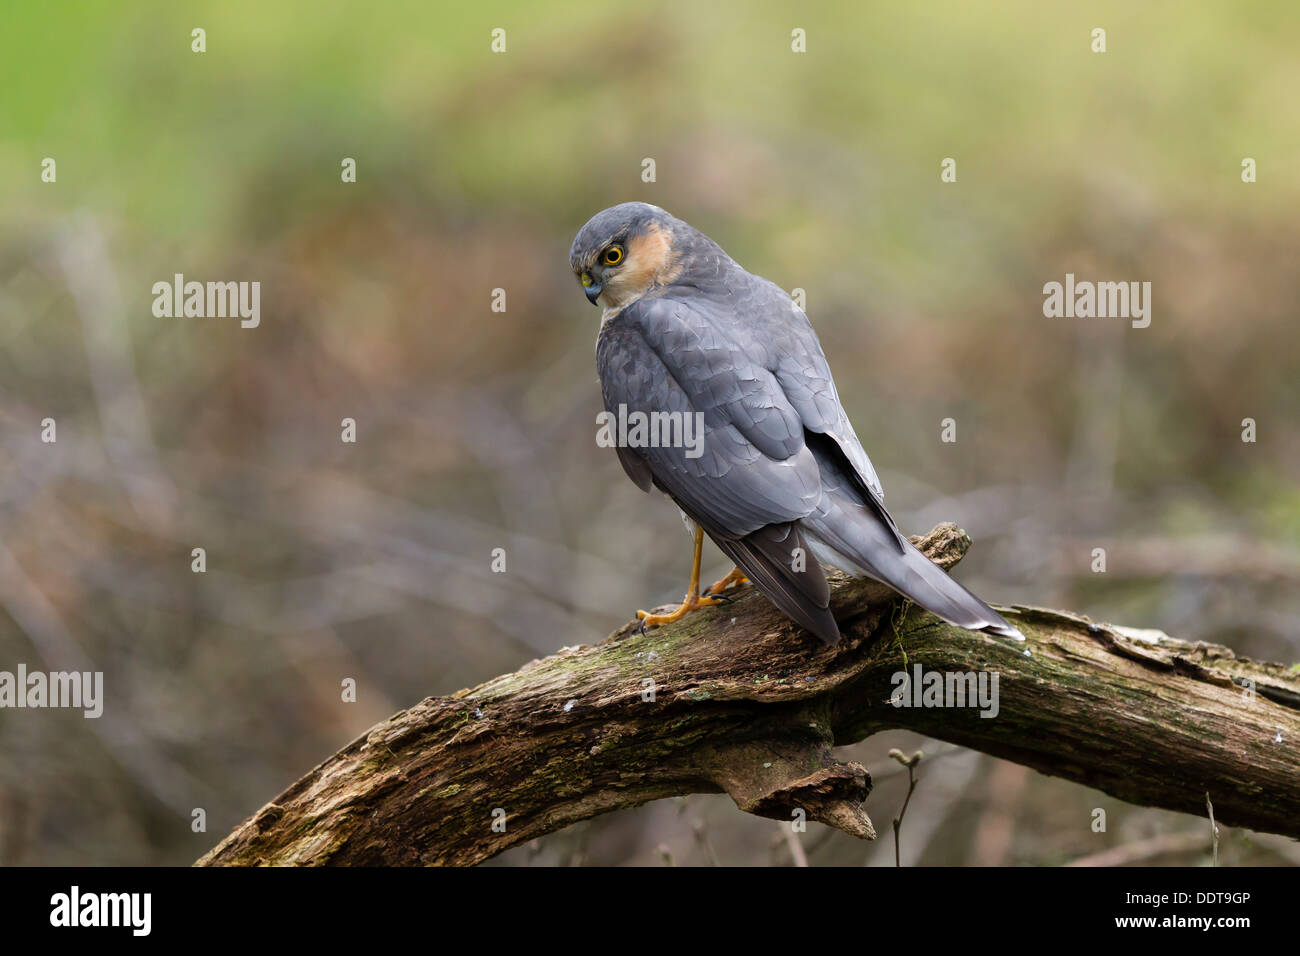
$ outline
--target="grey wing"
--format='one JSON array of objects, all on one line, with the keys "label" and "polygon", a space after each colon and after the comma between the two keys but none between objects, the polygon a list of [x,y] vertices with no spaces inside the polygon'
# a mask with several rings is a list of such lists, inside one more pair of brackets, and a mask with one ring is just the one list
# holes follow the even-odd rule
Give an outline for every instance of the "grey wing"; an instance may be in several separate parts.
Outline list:
[{"label": "grey wing", "polygon": [[808,429],[834,438],[864,482],[878,498],[883,499],[883,489],[876,472],[857,436],[840,401],[827,361],[811,324],[804,313],[782,292],[782,296],[789,301],[789,315],[772,315],[770,309],[759,314],[756,329],[765,341],[783,341],[783,345],[774,357],[775,373],[786,395]]},{"label": "grey wing", "polygon": [[827,546],[854,567],[884,582],[952,624],[1023,640],[1018,630],[909,544],[885,509],[878,480],[840,404],[826,360],[808,321],[779,288],[735,269],[717,294],[668,297],[635,304],[610,323],[622,347],[607,347],[604,332],[598,350],[607,401],[653,410],[668,408],[698,411],[707,423],[698,459],[678,449],[638,449],[652,476],[783,611],[833,645],[839,638],[824,576],[816,560],[797,571],[789,561],[796,548],[807,554],[807,539]]},{"label": "grey wing", "polygon": [[823,508],[800,524],[812,539],[826,545],[856,569],[876,577],[949,622],[973,630],[985,630],[1023,641],[1021,633],[988,605],[951,578],[904,537],[885,508],[880,483],[838,399],[826,360],[807,318],[779,288],[758,279],[770,288],[764,300],[783,305],[751,310],[745,324],[757,344],[768,348],[767,358],[783,390],[807,429],[806,439],[822,469]]},{"label": "grey wing", "polygon": [[647,462],[630,449],[616,445],[617,456],[626,474],[642,491],[649,492],[653,484],[653,475]]},{"label": "grey wing", "polygon": [[[797,520],[813,512],[821,498],[820,472],[814,456],[805,444],[801,420],[782,393],[773,374],[755,363],[702,318],[698,309],[662,299],[635,304],[605,325],[598,340],[597,357],[606,409],[614,414],[621,408],[647,416],[666,412],[691,418],[693,448],[684,445],[619,449],[625,470],[638,481],[643,461],[658,485],[727,534],[741,536],[770,524]],[[703,434],[694,434],[696,420],[703,423]]]},{"label": "grey wing", "polygon": [[703,422],[702,433],[691,432],[692,444],[620,449],[620,459],[634,481],[648,470],[654,484],[671,496],[784,612],[832,644],[840,635],[828,608],[829,590],[819,563],[798,558],[810,553],[798,521],[815,511],[822,499],[819,465],[804,439],[802,420],[781,391],[774,374],[756,362],[707,316],[698,304],[663,298],[636,303],[606,323],[598,340],[597,357],[605,405],[609,412],[676,413]]},{"label": "grey wing", "polygon": [[883,503],[883,489],[877,474],[858,438],[840,401],[826,358],[811,324],[804,313],[784,291],[770,282],[755,278],[763,291],[752,296],[756,301],[747,314],[745,323],[757,351],[763,353],[784,394],[808,431],[829,438],[834,443],[819,442],[816,447],[820,454],[837,458],[836,467],[823,472],[847,475],[863,500],[885,524],[902,550],[904,537]]}]

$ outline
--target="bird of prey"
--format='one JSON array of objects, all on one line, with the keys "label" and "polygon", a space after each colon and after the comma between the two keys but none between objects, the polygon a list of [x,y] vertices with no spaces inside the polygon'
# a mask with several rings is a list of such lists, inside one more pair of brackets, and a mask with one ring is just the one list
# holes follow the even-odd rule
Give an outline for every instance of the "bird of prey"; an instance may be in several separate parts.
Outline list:
[{"label": "bird of prey", "polygon": [[[637,611],[643,627],[673,622],[696,608],[726,602],[731,589],[752,582],[780,610],[831,646],[841,634],[829,607],[829,588],[821,562],[881,581],[954,626],[1024,640],[1019,631],[910,544],[884,506],[880,482],[842,406],[825,356],[807,316],[780,287],[743,269],[710,238],[657,206],[633,202],[610,207],[593,216],[574,237],[569,262],[589,301],[603,310],[595,354],[608,415],[685,422],[673,436],[689,431],[691,421],[703,424],[693,443],[651,440],[644,429],[621,430],[616,452],[626,474],[645,492],[657,487],[677,504],[695,537],[690,587],[681,606],[667,615]],[[705,534],[734,562],[736,569],[702,593],[699,586],[702,541]]]}]

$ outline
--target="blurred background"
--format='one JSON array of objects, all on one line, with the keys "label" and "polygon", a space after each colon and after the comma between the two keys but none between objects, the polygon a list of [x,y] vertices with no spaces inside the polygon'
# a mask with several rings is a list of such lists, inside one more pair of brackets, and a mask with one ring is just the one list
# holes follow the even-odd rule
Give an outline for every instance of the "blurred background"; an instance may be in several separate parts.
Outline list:
[{"label": "blurred background", "polygon": [[[976,541],[957,576],[991,602],[1049,605],[1289,663],[1300,657],[1300,336],[1296,333],[1300,247],[1300,11],[1291,2],[1145,3],[712,4],[475,3],[15,3],[0,6],[0,666],[104,671],[106,713],[0,710],[0,864],[187,864],[326,756],[378,721],[428,695],[453,693],[567,645],[596,642],[643,608],[680,597],[690,545],[670,504],[639,492],[595,440],[597,319],[566,265],[572,235],[599,208],[634,198],[660,204],[713,237],[748,269],[805,294],[844,401],[907,532],[954,520]],[[694,796],[603,817],[505,853],[492,864],[893,864],[890,828],[907,786],[888,748],[926,751],[904,829],[905,864],[1057,864],[1071,862],[1209,863],[1206,821],[1144,808],[934,740],[896,732],[843,749],[874,772],[875,845],[812,824],[795,850],[777,823],[739,813],[725,796]],[[1153,283],[1152,323],[1044,318],[1042,285],[1065,276]],[[154,282],[261,281],[261,324],[152,315]],[[1224,863],[1300,863],[1293,841],[1224,829]],[[491,549],[505,548],[508,573],[491,573]],[[957,183],[939,181],[944,157],[957,159]],[[1257,160],[1258,183],[1241,182],[1242,158]],[[956,419],[957,443],[940,441],[940,420]],[[341,419],[356,419],[357,443],[340,441]],[[1107,53],[1092,53],[1092,28],[1107,30]],[[1107,833],[1091,832],[1094,807],[1108,811]],[[39,440],[44,418],[57,420],[57,443]],[[492,29],[506,29],[506,53],[490,52]],[[194,547],[206,549],[207,573],[190,571]],[[356,159],[357,182],[340,181],[343,158]],[[1107,549],[1107,573],[1091,572],[1095,547]],[[807,53],[791,52],[792,29],[806,30]],[[1243,418],[1257,421],[1258,442],[1242,443]],[[207,833],[191,832],[192,809],[206,810]],[[357,680],[357,702],[340,701],[345,677]],[[44,158],[57,160],[57,182],[41,182]],[[191,52],[193,28],[206,30],[206,53]],[[707,574],[729,567],[710,545]]]}]

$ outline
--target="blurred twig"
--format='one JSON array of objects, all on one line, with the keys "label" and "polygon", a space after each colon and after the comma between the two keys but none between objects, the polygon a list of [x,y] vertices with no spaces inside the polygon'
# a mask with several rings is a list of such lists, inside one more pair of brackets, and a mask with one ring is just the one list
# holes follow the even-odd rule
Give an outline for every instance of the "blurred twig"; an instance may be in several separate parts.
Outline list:
[{"label": "blurred twig", "polygon": [[910,757],[905,756],[900,750],[894,749],[890,751],[889,756],[905,767],[908,774],[908,788],[901,808],[898,815],[893,822],[893,831],[895,839],[895,859],[896,867],[901,867],[901,826],[912,795],[916,787],[915,769],[923,757],[922,751],[917,751]]},{"label": "blurred twig", "polygon": [[1203,851],[1205,847],[1205,838],[1202,832],[1164,834],[1101,851],[1078,858],[1065,865],[1073,867],[1113,867],[1143,864],[1163,857]]}]

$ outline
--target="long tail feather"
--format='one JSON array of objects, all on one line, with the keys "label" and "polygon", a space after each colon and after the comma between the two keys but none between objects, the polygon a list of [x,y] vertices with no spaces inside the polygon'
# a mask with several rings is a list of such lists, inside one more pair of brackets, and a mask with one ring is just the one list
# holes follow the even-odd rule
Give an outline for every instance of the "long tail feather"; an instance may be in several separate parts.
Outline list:
[{"label": "long tail feather", "polygon": [[804,519],[801,524],[808,535],[848,563],[844,570],[865,574],[881,581],[950,624],[975,631],[986,631],[1016,640],[1025,640],[1020,631],[904,539],[901,554],[895,535],[873,514],[861,506],[832,499],[828,508],[821,514]]}]

